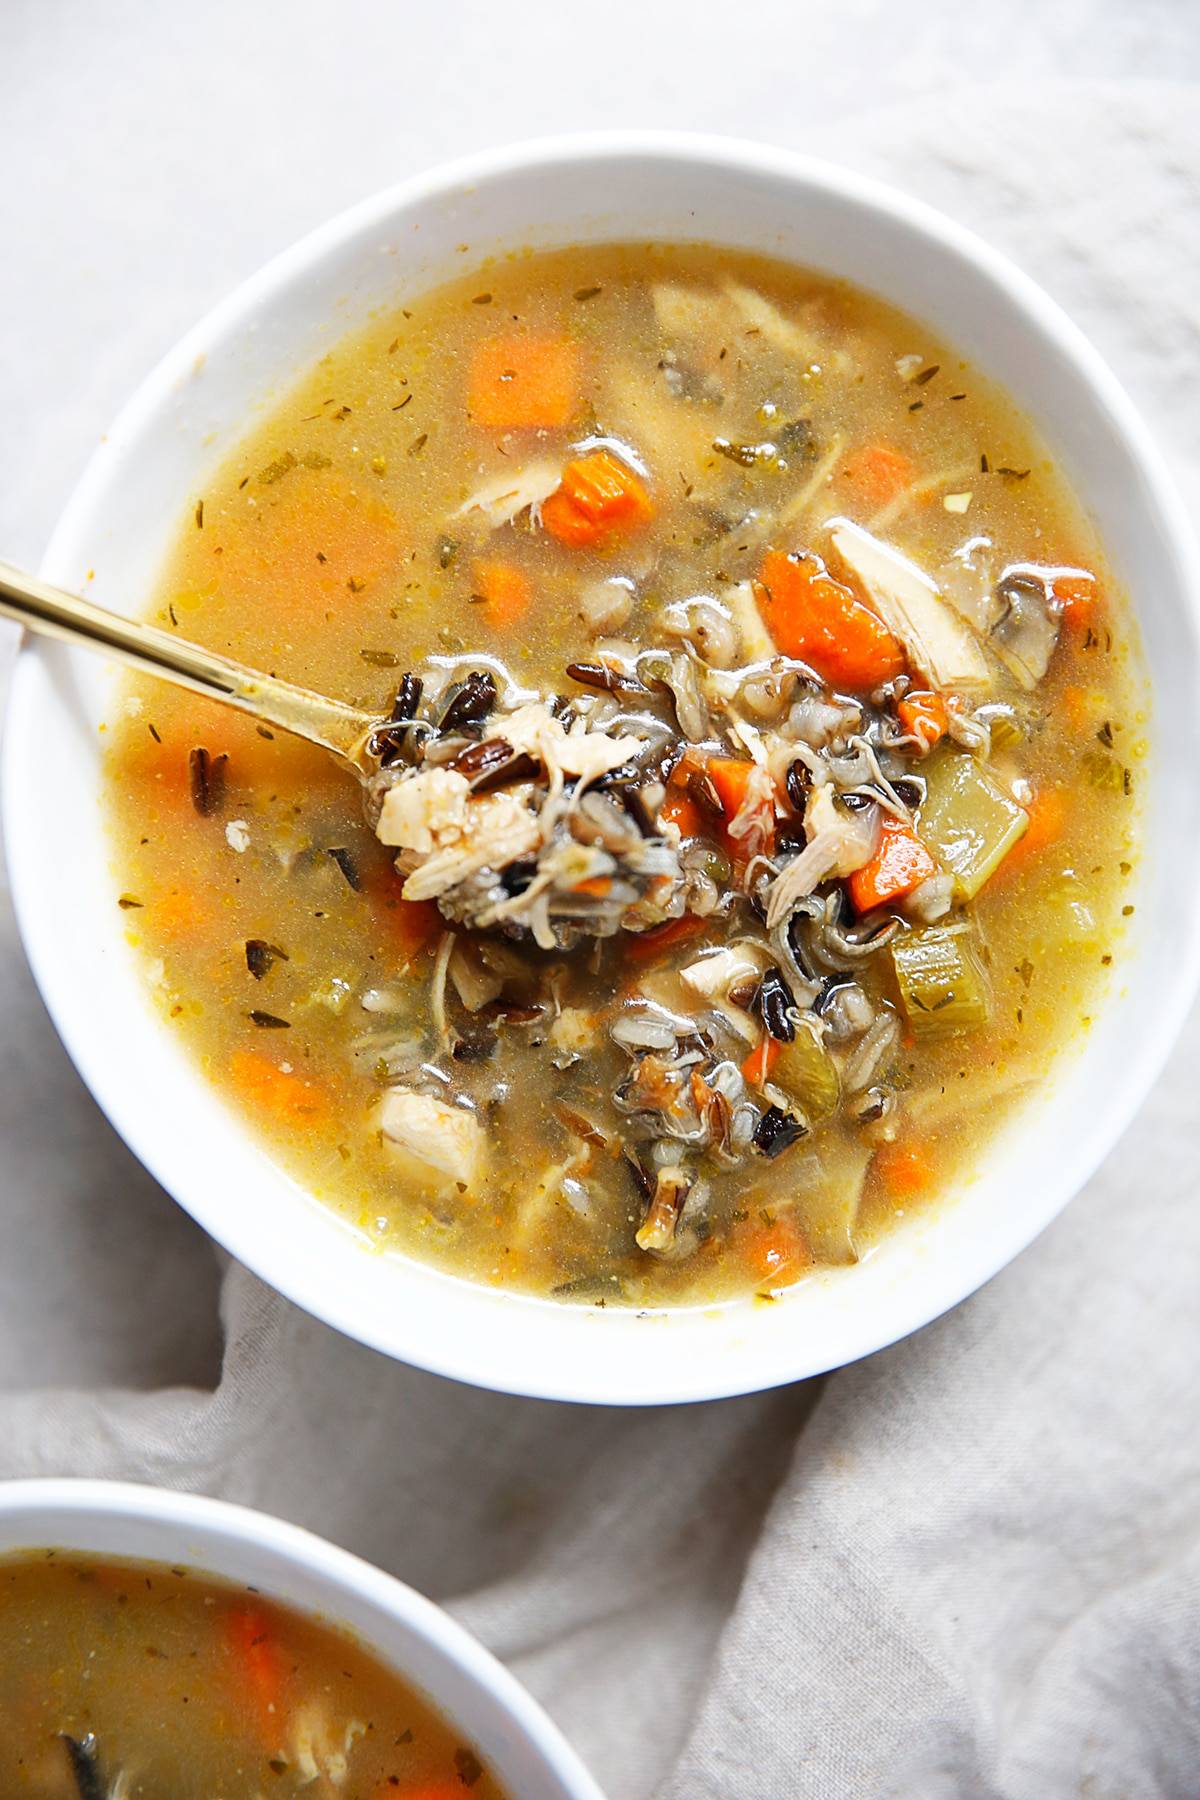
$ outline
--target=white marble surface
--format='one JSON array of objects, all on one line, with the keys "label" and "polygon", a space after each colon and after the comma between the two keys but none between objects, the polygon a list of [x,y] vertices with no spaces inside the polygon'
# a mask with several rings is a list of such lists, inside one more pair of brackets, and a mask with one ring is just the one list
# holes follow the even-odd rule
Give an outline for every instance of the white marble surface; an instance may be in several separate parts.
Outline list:
[{"label": "white marble surface", "polygon": [[[896,178],[980,227],[1034,270],[1092,333],[1155,425],[1189,493],[1200,499],[1198,250],[1200,9],[1188,0],[1011,0],[1004,6],[847,0],[838,5],[609,0],[607,7],[406,0],[210,0],[195,6],[137,0],[0,0],[0,394],[0,554],[32,564],[100,432],[148,365],[229,287],[306,229],[368,191],[451,153],[541,132],[636,124],[712,129],[798,145]],[[247,1498],[313,1524],[449,1599],[551,1704],[617,1797],[651,1792],[778,1800],[802,1694],[777,1681],[771,1707],[748,1720],[730,1693],[771,1650],[759,1589],[786,1592],[772,1544],[802,1559],[832,1429],[855,1435],[858,1480],[840,1463],[831,1508],[875,1517],[869,1440],[874,1421],[929,1402],[939,1383],[931,1342],[964,1360],[1040,1291],[1062,1306],[1085,1214],[1077,1207],[1011,1274],[942,1329],[828,1386],[814,1435],[799,1429],[817,1397],[804,1392],[639,1420],[474,1396],[352,1350],[236,1276],[226,1281],[200,1235],[127,1155],[78,1084],[32,989],[7,911],[0,910],[0,1474],[43,1467],[146,1476]],[[1121,1187],[1156,1169],[1199,1254],[1187,1065],[1182,1059],[1097,1188],[1093,1204],[1117,1211]],[[1083,1763],[1003,1772],[981,1752],[942,1767],[938,1785],[889,1785],[897,1795],[1078,1793]],[[1117,1515],[1148,1497],[1121,1487],[1121,1467],[1150,1453],[1112,1414],[1099,1423],[1114,1439],[1090,1497]],[[809,1735],[803,1792],[842,1796],[883,1792]],[[1038,1541],[1013,1495],[1037,1479],[1024,1467],[992,1492],[975,1460],[992,1548],[1014,1524]],[[904,1707],[911,1646],[864,1692],[863,1707]],[[1150,1308],[1109,1347],[1122,1368],[1147,1351]],[[1093,1786],[1094,1794],[1184,1794],[1160,1769],[1140,1783]],[[786,1639],[797,1671],[811,1652],[796,1591]],[[955,1694],[957,1742],[995,1740],[972,1731],[974,1694]],[[281,1401],[269,1373],[283,1367],[316,1398]],[[1028,1705],[1036,1668],[990,1707]],[[738,1591],[771,1496],[771,1525]]]}]

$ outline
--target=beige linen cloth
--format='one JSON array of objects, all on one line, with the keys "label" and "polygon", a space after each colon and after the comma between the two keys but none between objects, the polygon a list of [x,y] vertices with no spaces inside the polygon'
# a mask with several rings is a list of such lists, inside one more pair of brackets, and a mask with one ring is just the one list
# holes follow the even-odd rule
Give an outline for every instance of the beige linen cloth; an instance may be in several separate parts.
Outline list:
[{"label": "beige linen cloth", "polygon": [[[112,1139],[52,1039],[6,917],[0,968],[0,1217],[0,1474],[59,1472],[129,1477],[234,1497],[315,1527],[443,1600],[524,1679],[573,1738],[615,1800],[878,1800],[1184,1799],[1200,1794],[1200,1129],[1195,1096],[1197,1021],[1134,1130],[1070,1211],[986,1290],[913,1339],[817,1385],[708,1406],[639,1414],[575,1409],[480,1394],[390,1364],[312,1322],[213,1251]],[[811,146],[902,182],[987,233],[1041,279],[1092,333],[1155,424],[1192,498],[1200,491],[1200,130],[1195,89],[1162,85],[978,90],[960,100],[886,112]]]}]

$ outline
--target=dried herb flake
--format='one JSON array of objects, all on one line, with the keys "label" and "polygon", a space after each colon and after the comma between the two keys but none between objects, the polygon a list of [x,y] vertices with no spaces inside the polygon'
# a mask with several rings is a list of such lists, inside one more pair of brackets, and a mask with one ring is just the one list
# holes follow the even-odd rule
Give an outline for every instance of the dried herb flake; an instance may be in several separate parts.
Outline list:
[{"label": "dried herb flake", "polygon": [[269,463],[259,472],[258,479],[264,485],[270,485],[279,480],[297,466],[297,460],[292,450],[287,450],[278,458]]},{"label": "dried herb flake", "polygon": [[458,1747],[454,1753],[454,1762],[461,1782],[468,1788],[474,1785],[483,1775],[483,1767],[475,1753],[469,1747]]},{"label": "dried herb flake", "polygon": [[348,885],[356,892],[360,892],[362,887],[361,877],[352,853],[346,847],[333,847],[328,849],[328,854],[340,870]]},{"label": "dried herb flake", "polygon": [[263,980],[277,960],[288,961],[288,955],[283,949],[262,939],[252,938],[245,941],[245,959],[250,974],[257,980]]},{"label": "dried herb flake", "polygon": [[212,758],[206,747],[198,746],[189,752],[189,778],[192,803],[197,813],[207,818],[220,810],[225,794],[225,776],[228,757],[224,752]]}]

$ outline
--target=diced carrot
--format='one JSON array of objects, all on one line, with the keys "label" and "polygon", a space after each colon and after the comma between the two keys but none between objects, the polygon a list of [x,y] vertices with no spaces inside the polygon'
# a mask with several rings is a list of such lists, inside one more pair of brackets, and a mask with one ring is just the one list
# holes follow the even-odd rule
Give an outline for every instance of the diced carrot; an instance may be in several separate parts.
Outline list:
[{"label": "diced carrot", "polygon": [[1090,711],[1088,690],[1078,683],[1069,683],[1064,685],[1061,694],[1062,709],[1073,735],[1082,736],[1087,732],[1090,722]]},{"label": "diced carrot", "polygon": [[190,821],[221,833],[225,818],[236,816],[228,800],[222,812],[202,821],[194,811],[189,758],[194,747],[206,747],[213,762],[225,755],[223,770],[226,789],[270,793],[281,787],[309,793],[345,787],[351,779],[325,751],[282,732],[259,727],[253,719],[226,706],[197,697],[179,695],[157,699],[144,713],[159,734],[156,740],[148,730],[127,732],[120,751],[119,779],[151,815],[169,811],[175,823]]},{"label": "diced carrot", "polygon": [[884,1185],[894,1197],[912,1196],[927,1190],[933,1185],[935,1178],[934,1164],[925,1148],[918,1144],[900,1141],[882,1146],[875,1154],[874,1165]]},{"label": "diced carrot", "polygon": [[654,510],[647,488],[638,475],[606,448],[566,464],[560,485],[543,503],[541,515],[544,530],[570,548],[582,548],[635,528],[652,518]]},{"label": "diced carrot", "polygon": [[591,878],[575,884],[572,891],[581,895],[600,898],[606,897],[612,890],[612,878],[605,876]]},{"label": "diced carrot", "polygon": [[377,496],[365,493],[334,473],[299,466],[257,496],[257,509],[246,521],[226,534],[219,566],[221,596],[229,596],[243,614],[288,635],[309,627],[319,628],[329,613],[350,633],[361,633],[362,594],[401,563],[403,543],[395,516]]},{"label": "diced carrot", "polygon": [[579,352],[575,341],[565,337],[514,333],[485,339],[478,344],[472,357],[468,394],[468,411],[473,423],[492,430],[558,429],[568,424],[577,409],[579,385]]},{"label": "diced carrot", "polygon": [[1026,809],[1030,824],[1008,852],[997,871],[998,875],[1015,872],[1062,837],[1070,815],[1071,800],[1068,788],[1055,786],[1038,788]]},{"label": "diced carrot", "polygon": [[864,501],[873,506],[882,506],[911,484],[917,477],[916,466],[908,455],[890,444],[880,442],[866,447],[852,456],[843,469],[844,478],[852,483]]},{"label": "diced carrot", "polygon": [[375,1800],[463,1800],[465,1789],[462,1781],[457,1775],[452,1778],[423,1781],[415,1786],[394,1786],[391,1781],[375,1796]]},{"label": "diced carrot", "polygon": [[473,563],[472,578],[473,592],[483,600],[485,617],[491,626],[499,630],[509,630],[525,616],[532,602],[532,587],[526,574],[515,564],[496,558],[480,558]]},{"label": "diced carrot", "polygon": [[744,803],[750,775],[755,765],[752,761],[732,758],[712,757],[707,760],[706,771],[720,799],[727,821],[735,817]]},{"label": "diced carrot", "polygon": [[940,695],[932,692],[911,692],[898,703],[897,713],[905,733],[916,738],[924,753],[928,753],[948,730],[948,715],[946,706]]},{"label": "diced carrot", "polygon": [[285,1665],[264,1614],[253,1608],[239,1608],[230,1614],[227,1623],[228,1640],[233,1654],[238,1692],[251,1706],[261,1741],[269,1748],[277,1748],[282,1741],[287,1721],[284,1709]]},{"label": "diced carrot", "polygon": [[434,901],[406,901],[399,893],[400,882],[398,877],[393,877],[393,889],[376,906],[376,914],[389,950],[405,966],[426,950],[445,927],[445,921]]},{"label": "diced carrot", "polygon": [[[721,836],[726,851],[738,861],[747,861],[749,853],[746,842],[741,833],[735,838],[728,829],[746,804],[752,772],[756,766],[752,761],[735,758],[711,757],[705,761],[705,771],[720,799],[724,815]],[[764,854],[770,854],[774,843],[774,800],[764,804],[759,822],[758,843]]]},{"label": "diced carrot", "polygon": [[187,939],[202,929],[211,915],[197,893],[191,889],[174,887],[161,895],[146,902],[146,916],[153,926],[169,937],[176,939]]},{"label": "diced carrot", "polygon": [[1061,603],[1063,621],[1073,633],[1082,635],[1091,623],[1098,598],[1097,584],[1094,577],[1084,571],[1077,575],[1055,577],[1052,590]]},{"label": "diced carrot", "polygon": [[704,930],[706,921],[692,914],[685,915],[643,932],[625,934],[624,947],[626,955],[635,962],[651,961],[664,951],[687,941]]},{"label": "diced carrot", "polygon": [[699,806],[686,792],[678,788],[670,788],[659,810],[658,816],[660,823],[670,823],[675,825],[683,838],[693,837],[704,833],[705,819]]},{"label": "diced carrot", "polygon": [[858,692],[900,675],[905,665],[902,649],[875,612],[850,589],[831,577],[819,557],[770,551],[763,560],[755,590],[761,616],[776,645],[785,654],[807,662],[826,682]]},{"label": "diced carrot", "polygon": [[[185,815],[193,813],[189,764],[189,752],[193,746],[175,738],[156,740],[147,735],[144,739],[127,737],[120,754],[120,778],[125,792],[136,794],[139,811],[154,810],[161,806],[171,812]],[[204,738],[195,738],[195,744],[204,743]]]},{"label": "diced carrot", "polygon": [[882,821],[880,840],[872,859],[849,876],[847,884],[852,902],[860,914],[898,899],[937,872],[937,862],[926,846],[911,828],[901,820],[886,816]]},{"label": "diced carrot", "polygon": [[795,1280],[814,1263],[812,1253],[801,1227],[790,1215],[783,1215],[764,1223],[757,1218],[749,1229],[739,1233],[737,1246],[744,1261],[758,1283],[779,1286]]},{"label": "diced carrot", "polygon": [[256,1112],[267,1114],[279,1122],[294,1124],[323,1117],[327,1109],[325,1096],[317,1086],[292,1072],[283,1070],[260,1052],[238,1048],[230,1056],[229,1071],[234,1087]]},{"label": "diced carrot", "polygon": [[765,1034],[763,1038],[741,1063],[741,1072],[746,1082],[752,1086],[761,1087],[769,1078],[780,1053],[781,1045],[777,1039]]}]

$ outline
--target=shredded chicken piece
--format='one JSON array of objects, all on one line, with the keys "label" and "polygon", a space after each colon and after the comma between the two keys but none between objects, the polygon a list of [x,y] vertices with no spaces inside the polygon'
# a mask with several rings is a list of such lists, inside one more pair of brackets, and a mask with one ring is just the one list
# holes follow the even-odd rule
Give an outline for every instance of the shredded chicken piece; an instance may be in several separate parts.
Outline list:
[{"label": "shredded chicken piece", "polygon": [[917,565],[887,544],[846,519],[838,519],[832,526],[832,542],[842,561],[859,582],[886,625],[903,646],[913,666],[938,689],[969,690],[987,689],[992,683],[991,673],[980,643],[959,612],[945,602],[936,586]]},{"label": "shredded chicken piece", "polygon": [[613,576],[586,581],[579,591],[577,603],[579,615],[589,632],[593,635],[617,630],[628,622],[633,608],[636,587],[628,577]]},{"label": "shredded chicken piece", "polygon": [[512,522],[524,511],[530,511],[532,524],[540,524],[540,506],[561,481],[561,464],[550,459],[540,459],[519,470],[508,472],[485,484],[468,498],[457,510],[455,517],[477,518],[493,530]]},{"label": "shredded chicken piece", "polygon": [[765,769],[769,767],[769,753],[761,731],[756,727],[743,720],[731,720],[728,727],[730,736],[734,737],[746,750],[754,762],[761,768]]},{"label": "shredded chicken piece", "polygon": [[652,288],[652,301],[656,322],[661,332],[669,338],[702,339],[713,336],[714,314],[712,293],[678,283],[659,282]]},{"label": "shredded chicken piece", "polygon": [[909,483],[871,517],[870,529],[877,533],[887,529],[915,503],[944,489],[951,489],[978,474],[978,465],[961,463],[954,466],[942,468]]},{"label": "shredded chicken piece", "polygon": [[820,882],[832,876],[845,877],[864,865],[874,853],[879,834],[877,809],[853,813],[838,807],[831,784],[824,783],[813,788],[806,803],[804,822],[807,844],[771,884],[767,906],[768,931],[782,923],[800,899],[813,892]]},{"label": "shredded chicken piece", "polygon": [[470,784],[464,776],[455,771],[434,767],[416,773],[388,788],[383,799],[376,833],[382,843],[428,856],[434,849],[457,841],[465,830]]},{"label": "shredded chicken piece", "polygon": [[738,845],[748,862],[765,854],[771,842],[775,818],[776,786],[768,767],[756,761],[747,778],[744,797],[738,811],[726,825],[727,836]]},{"label": "shredded chicken piece", "polygon": [[[537,815],[530,810],[528,786],[474,799],[464,811],[461,825],[439,840],[439,847],[407,877],[401,893],[409,900],[432,900],[485,867],[499,869],[537,849],[542,839]],[[389,792],[389,797],[409,784],[403,782]]]},{"label": "shredded chicken piece", "polygon": [[456,933],[446,930],[441,938],[435,960],[430,995],[431,1015],[439,1047],[444,1050],[449,1046],[450,1038],[449,1022],[446,1007],[446,991],[447,975],[456,940]]},{"label": "shredded chicken piece", "polygon": [[636,1234],[636,1241],[641,1250],[661,1254],[672,1248],[680,1215],[692,1183],[687,1171],[676,1165],[670,1165],[657,1171],[655,1192],[650,1202],[643,1222]]},{"label": "shredded chicken piece", "polygon": [[771,301],[757,291],[731,279],[726,279],[722,284],[723,290],[743,322],[762,336],[771,346],[806,366],[820,360],[821,348],[810,334],[794,320],[790,319]]},{"label": "shredded chicken piece", "polygon": [[301,1705],[294,1716],[291,1726],[291,1758],[305,1786],[318,1782],[317,1794],[328,1794],[344,1784],[349,1771],[349,1759],[355,1741],[366,1735],[367,1727],[362,1721],[351,1720],[339,1738],[334,1736],[334,1727],[323,1702],[315,1701]]},{"label": "shredded chicken piece", "polygon": [[776,533],[799,522],[831,479],[841,458],[845,442],[843,434],[837,432],[825,453],[801,488],[784,505],[777,516],[770,521],[772,531]]},{"label": "shredded chicken piece", "polygon": [[740,636],[742,664],[768,661],[776,655],[776,648],[764,624],[754,593],[754,584],[748,580],[737,583],[724,593],[725,604]]},{"label": "shredded chicken piece", "polygon": [[680,979],[695,993],[715,1007],[737,1033],[753,1046],[763,1036],[760,1024],[749,1012],[729,999],[730,990],[745,981],[757,980],[770,959],[766,947],[740,942],[703,955],[680,971]]},{"label": "shredded chicken piece", "polygon": [[581,1056],[595,1047],[598,1035],[596,1015],[588,1009],[567,1006],[561,1011],[551,1024],[548,1035],[551,1046],[560,1054],[572,1057]]},{"label": "shredded chicken piece", "polygon": [[619,739],[599,730],[589,730],[586,720],[577,718],[569,732],[544,704],[537,702],[521,706],[498,724],[504,738],[516,751],[535,755],[551,777],[578,777],[585,784],[627,762],[637,746],[627,738]]},{"label": "shredded chicken piece", "polygon": [[508,1232],[508,1241],[517,1244],[527,1243],[536,1232],[544,1233],[548,1210],[560,1196],[568,1198],[571,1184],[579,1182],[588,1173],[595,1158],[594,1145],[580,1141],[567,1157],[544,1168],[536,1178],[518,1207]]},{"label": "shredded chicken piece", "polygon": [[380,1111],[380,1125],[385,1136],[419,1162],[469,1188],[477,1187],[485,1157],[485,1134],[476,1114],[432,1097],[401,1089],[391,1089],[385,1094]]},{"label": "shredded chicken piece", "polygon": [[673,396],[668,390],[648,383],[640,369],[619,361],[608,373],[604,418],[623,435],[635,440],[655,467],[684,472],[696,498],[708,497],[719,490],[729,471],[712,447],[714,432],[712,410]]},{"label": "shredded chicken piece", "polygon": [[449,977],[462,1004],[469,1012],[476,1013],[499,996],[504,985],[500,976],[483,965],[473,949],[458,941],[453,945],[448,970]]},{"label": "shredded chicken piece", "polygon": [[936,874],[925,879],[904,898],[902,909],[907,916],[926,924],[933,923],[947,915],[952,907],[954,886],[953,878],[945,874]]}]

